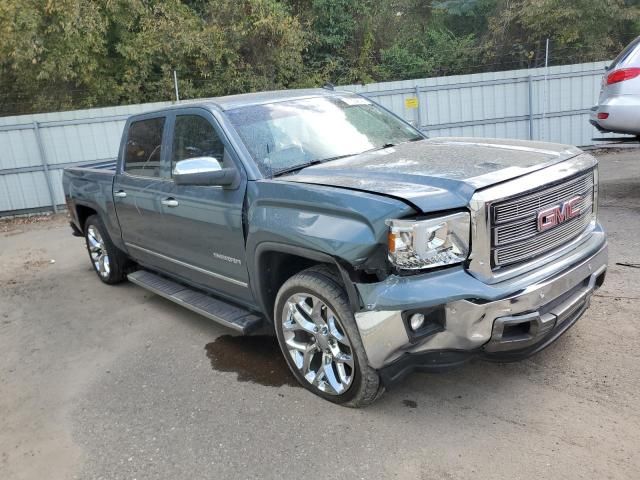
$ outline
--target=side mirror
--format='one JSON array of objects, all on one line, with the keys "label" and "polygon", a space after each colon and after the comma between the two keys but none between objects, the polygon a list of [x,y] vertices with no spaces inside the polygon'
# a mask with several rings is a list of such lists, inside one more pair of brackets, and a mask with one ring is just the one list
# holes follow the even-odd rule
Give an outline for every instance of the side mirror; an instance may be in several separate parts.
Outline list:
[{"label": "side mirror", "polygon": [[239,177],[235,168],[223,168],[218,160],[213,157],[195,157],[179,161],[175,165],[172,174],[173,179],[176,185],[207,186],[233,186]]}]

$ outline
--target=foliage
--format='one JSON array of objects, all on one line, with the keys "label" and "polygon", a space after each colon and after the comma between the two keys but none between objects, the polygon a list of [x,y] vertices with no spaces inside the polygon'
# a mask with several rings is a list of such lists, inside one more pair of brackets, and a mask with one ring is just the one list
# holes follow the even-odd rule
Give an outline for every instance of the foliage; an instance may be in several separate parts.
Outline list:
[{"label": "foliage", "polygon": [[544,53],[544,46],[547,37],[551,39],[553,48],[552,53],[556,63],[575,63],[612,58],[635,36],[640,34],[638,21],[640,12],[636,2],[627,2],[619,0],[500,0],[495,7],[502,13],[491,17],[485,44],[488,57],[505,62],[525,61],[524,67],[532,62],[539,65]]},{"label": "foliage", "polygon": [[470,62],[475,61],[469,53],[475,51],[473,35],[457,37],[447,30],[441,29],[434,29],[426,31],[423,36],[413,38],[409,37],[393,44],[390,48],[381,50],[380,63],[377,70],[381,80],[394,80],[400,78],[419,78],[431,76],[448,75],[465,72]]},{"label": "foliage", "polygon": [[173,99],[173,70],[177,72],[182,98],[193,98],[259,90],[312,86],[328,82],[343,84],[538,66],[544,62],[545,40],[550,38],[552,64],[611,59],[640,31],[640,8],[636,0],[4,0],[0,1],[0,114],[7,114],[166,100]]}]

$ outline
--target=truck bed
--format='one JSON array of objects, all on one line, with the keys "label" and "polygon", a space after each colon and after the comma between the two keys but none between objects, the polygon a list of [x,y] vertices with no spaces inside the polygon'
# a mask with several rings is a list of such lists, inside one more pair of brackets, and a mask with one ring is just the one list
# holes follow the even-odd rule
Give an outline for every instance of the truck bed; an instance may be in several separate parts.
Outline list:
[{"label": "truck bed", "polygon": [[72,213],[72,217],[75,221],[74,214],[78,205],[90,208],[101,215],[103,219],[110,223],[115,219],[115,212],[113,206],[113,185],[116,169],[116,161],[101,161],[64,169],[62,182],[67,204]]},{"label": "truck bed", "polygon": [[64,170],[66,171],[84,171],[86,170],[111,171],[115,173],[116,165],[116,159],[110,160],[100,160],[102,161],[84,163],[80,165],[73,167],[69,167]]},{"label": "truck bed", "polygon": [[107,179],[112,184],[116,169],[116,162],[113,160],[83,164],[78,166],[65,168],[63,174],[63,186],[66,194],[68,191],[68,187],[72,186],[75,181],[95,181],[103,184]]}]

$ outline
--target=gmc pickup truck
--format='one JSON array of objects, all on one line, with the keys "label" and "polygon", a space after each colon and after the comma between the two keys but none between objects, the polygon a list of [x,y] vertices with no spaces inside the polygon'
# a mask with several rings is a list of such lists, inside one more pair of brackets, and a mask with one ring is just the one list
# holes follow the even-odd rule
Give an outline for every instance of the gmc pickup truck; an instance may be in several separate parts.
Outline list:
[{"label": "gmc pickup truck", "polygon": [[413,371],[446,369],[478,357],[500,361],[518,360],[544,349],[572,326],[588,308],[591,295],[604,281],[607,264],[607,239],[597,220],[598,170],[595,158],[572,146],[527,141],[460,138],[429,138],[384,108],[357,94],[321,89],[244,94],[179,105],[155,112],[131,117],[126,123],[116,163],[66,169],[62,180],[75,235],[85,237],[90,260],[100,280],[108,285],[128,280],[241,333],[267,328],[274,332],[290,370],[305,388],[329,401],[355,407],[371,404],[389,385]]}]

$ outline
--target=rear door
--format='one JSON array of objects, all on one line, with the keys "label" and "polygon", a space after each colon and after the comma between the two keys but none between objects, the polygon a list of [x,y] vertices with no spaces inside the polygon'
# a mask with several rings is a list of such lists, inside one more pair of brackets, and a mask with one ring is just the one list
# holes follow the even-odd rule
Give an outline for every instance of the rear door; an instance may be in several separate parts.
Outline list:
[{"label": "rear door", "polygon": [[169,181],[161,172],[162,162],[166,160],[168,121],[166,115],[158,113],[135,117],[128,125],[120,151],[121,161],[114,182],[113,196],[119,223],[121,227],[122,237],[128,251],[134,258],[146,264],[156,265],[157,257],[148,253],[160,249],[161,222],[163,217],[160,201]]},{"label": "rear door", "polygon": [[[249,300],[248,275],[245,262],[245,246],[242,217],[244,199],[246,188],[246,175],[239,160],[211,112],[202,108],[188,108],[170,112],[171,133],[163,173],[166,177],[160,200],[160,222],[154,228],[157,238],[154,242],[156,252],[162,256],[164,268],[192,283],[242,301]],[[178,161],[197,157],[212,157],[218,160],[223,168],[236,168],[241,179],[239,185],[232,187],[175,185],[172,179],[172,171]]]}]

